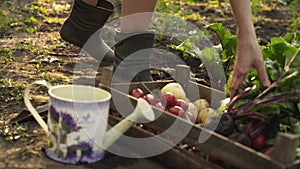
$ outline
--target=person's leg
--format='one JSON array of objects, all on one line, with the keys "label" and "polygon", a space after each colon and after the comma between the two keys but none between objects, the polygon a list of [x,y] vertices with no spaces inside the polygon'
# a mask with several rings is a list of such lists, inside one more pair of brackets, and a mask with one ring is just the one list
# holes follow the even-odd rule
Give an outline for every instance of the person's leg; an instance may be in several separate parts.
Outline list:
[{"label": "person's leg", "polygon": [[122,1],[121,20],[121,32],[145,31],[147,31],[152,17],[152,12],[154,11],[156,3],[156,0],[124,0]]},{"label": "person's leg", "polygon": [[63,24],[60,33],[62,38],[67,41],[77,46],[82,47],[91,35],[103,26],[107,20],[114,11],[114,7],[113,4],[106,0],[75,0],[73,5],[72,10],[69,16]]},{"label": "person's leg", "polygon": [[114,68],[115,71],[113,79],[113,83],[127,82],[152,81],[152,78],[150,72],[150,57],[152,53],[152,48],[154,37],[154,32],[149,30],[149,25],[151,21],[152,15],[155,8],[156,0],[122,0],[121,18],[121,22],[120,31],[116,31],[116,38]]},{"label": "person's leg", "polygon": [[149,30],[149,26],[156,3],[156,0],[123,0],[122,2],[120,31],[117,31],[115,41],[116,41],[115,50],[114,69],[115,71],[112,83],[113,82],[119,83],[121,82],[126,83],[131,81],[135,82],[146,81],[153,81],[150,72],[150,57],[152,53],[152,49],[154,38],[154,32]]},{"label": "person's leg", "polygon": [[[89,53],[98,60],[101,61],[101,66],[112,65],[114,57],[114,53],[105,43],[100,36],[100,34],[96,37],[92,35],[101,28],[102,28],[108,19],[114,11],[114,7],[112,3],[106,0],[75,0],[73,5],[72,10],[69,16],[63,24],[61,28],[60,33],[61,38],[72,44],[85,49]],[[88,40],[92,43],[86,44]],[[92,37],[93,40],[89,40]],[[105,55],[103,59],[103,54]]]},{"label": "person's leg", "polygon": [[99,0],[84,0],[82,1],[90,5],[95,6],[97,5],[98,1]]}]

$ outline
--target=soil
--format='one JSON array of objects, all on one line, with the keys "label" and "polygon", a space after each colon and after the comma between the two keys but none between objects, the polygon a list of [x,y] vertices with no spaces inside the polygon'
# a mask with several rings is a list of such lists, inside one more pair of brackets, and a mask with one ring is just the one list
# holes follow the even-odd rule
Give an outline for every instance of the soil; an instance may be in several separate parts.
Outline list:
[{"label": "soil", "polygon": [[[15,50],[8,59],[1,56],[0,65],[0,135],[0,168],[56,168],[69,167],[81,169],[82,168],[113,168],[118,169],[125,168],[136,169],[146,165],[150,168],[168,168],[149,159],[127,159],[108,153],[105,159],[98,163],[90,165],[82,165],[70,166],[55,162],[51,160],[45,155],[44,150],[46,146],[46,135],[33,119],[28,119],[17,124],[8,122],[25,109],[23,101],[23,93],[26,85],[38,79],[45,79],[49,81],[53,84],[66,84],[84,81],[88,78],[97,80],[88,80],[88,83],[97,83],[101,75],[91,67],[97,66],[97,62],[92,58],[87,55],[78,55],[81,49],[66,42],[60,38],[59,33],[62,22],[68,15],[70,11],[71,0],[62,0],[56,3],[44,2],[47,17],[56,18],[52,21],[46,20],[42,17],[38,17],[37,28],[34,33],[27,33],[23,31],[0,30],[0,40],[1,48],[11,48]],[[257,34],[261,40],[261,44],[266,44],[273,37],[283,36],[286,32],[288,16],[288,10],[284,7],[278,7],[276,10],[264,11],[259,14],[263,19],[256,22]],[[235,32],[235,25],[230,11],[213,9],[205,10],[205,3],[195,6],[184,6],[184,8],[191,11],[200,13],[204,23],[222,22],[224,26],[234,34]],[[155,80],[172,79],[172,74],[175,71],[166,67],[162,71],[153,69],[152,74]],[[42,88],[36,97],[32,98],[36,106],[47,103],[46,89]],[[198,67],[202,63],[198,60],[190,58],[184,61],[190,66],[194,74],[199,74]],[[174,53],[179,58],[183,58],[183,53],[166,48],[166,41],[157,41],[155,45]],[[116,7],[116,13],[109,19],[112,20],[119,17],[120,10],[120,1],[114,0],[113,2]],[[14,5],[25,6],[34,2],[33,0],[28,0],[24,1],[15,1]],[[88,68],[74,72],[75,65],[84,67],[88,65]],[[1,1],[0,8],[8,7],[9,3]],[[201,29],[203,29],[203,24],[195,21],[191,21]],[[27,11],[20,10],[19,13],[12,13],[12,15],[21,15]],[[6,8],[3,12],[10,13]],[[3,50],[1,50],[1,55],[3,55]],[[156,63],[160,61],[154,60]]]}]

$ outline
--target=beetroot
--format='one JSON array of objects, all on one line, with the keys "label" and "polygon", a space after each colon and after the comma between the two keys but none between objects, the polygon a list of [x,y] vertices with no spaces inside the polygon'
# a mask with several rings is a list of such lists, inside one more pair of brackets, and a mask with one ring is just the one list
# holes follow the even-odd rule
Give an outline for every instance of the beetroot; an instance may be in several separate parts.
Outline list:
[{"label": "beetroot", "polygon": [[234,121],[229,113],[222,113],[224,114],[219,114],[214,116],[209,119],[208,123],[205,124],[204,128],[206,128],[212,130],[214,129],[214,131],[222,135],[227,136],[231,134],[234,130],[235,129],[235,125]]},{"label": "beetroot", "polygon": [[247,134],[239,132],[236,132],[232,134],[227,138],[229,138],[240,143],[249,147],[251,144],[251,140],[249,136]]},{"label": "beetroot", "polygon": [[256,150],[262,150],[264,147],[266,143],[266,139],[264,135],[263,136],[262,134],[258,136],[253,139],[252,140],[251,147]]}]

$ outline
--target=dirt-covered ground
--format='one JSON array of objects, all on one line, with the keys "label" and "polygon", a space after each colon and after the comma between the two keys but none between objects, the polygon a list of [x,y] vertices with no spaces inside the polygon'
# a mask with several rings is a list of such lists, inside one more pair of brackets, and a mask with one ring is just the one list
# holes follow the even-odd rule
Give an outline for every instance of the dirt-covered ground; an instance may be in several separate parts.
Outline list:
[{"label": "dirt-covered ground", "polygon": [[[68,0],[53,1],[49,0],[36,1],[32,0],[18,1],[20,0],[10,1],[0,0],[1,15],[0,40],[1,47],[0,52],[0,150],[0,168],[57,168],[68,167],[50,160],[45,156],[44,149],[46,145],[46,136],[42,129],[31,119],[14,124],[8,122],[15,117],[26,108],[23,103],[23,93],[27,84],[39,79],[45,79],[49,81],[53,84],[63,84],[72,83],[82,75],[95,77],[95,71],[82,69],[84,71],[74,72],[74,65],[80,61],[86,64],[95,62],[91,59],[87,59],[83,56],[77,56],[81,49],[68,43],[61,39],[58,33],[63,22],[68,15],[71,9],[72,1]],[[282,36],[287,33],[287,28],[290,23],[288,9],[284,7],[279,6],[275,9],[267,9],[260,12],[258,19],[255,25],[257,29],[257,34],[260,39],[262,44],[266,44],[273,37]],[[209,7],[210,3],[205,2],[192,5],[183,4],[183,10],[191,11],[195,13],[199,13],[203,24],[193,20],[192,22],[199,26],[209,23],[220,22],[234,34],[235,27],[231,12],[223,6],[219,9],[213,6]],[[112,155],[108,155],[106,159],[102,163],[98,163],[94,165],[84,165],[72,166],[72,168],[138,168],[146,163],[153,168],[158,168],[158,164],[147,161],[132,159],[125,159]],[[41,105],[47,102],[47,97],[41,88],[39,96],[33,97],[33,102],[37,105]],[[109,20],[113,20],[118,18],[120,10],[120,1],[112,0],[116,8],[116,12]],[[157,41],[158,46],[164,47],[164,43]],[[169,78],[162,75],[156,78]],[[200,65],[191,65],[195,69]]]}]

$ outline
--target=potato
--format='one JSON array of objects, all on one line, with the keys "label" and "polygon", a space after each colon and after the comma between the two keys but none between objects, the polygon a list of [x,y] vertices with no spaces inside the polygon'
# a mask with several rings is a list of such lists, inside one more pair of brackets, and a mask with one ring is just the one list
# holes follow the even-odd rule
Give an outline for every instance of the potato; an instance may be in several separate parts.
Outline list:
[{"label": "potato", "polygon": [[176,100],[177,99],[181,99],[186,100],[186,94],[182,86],[178,83],[172,82],[174,83],[169,83],[162,88],[161,90],[161,94],[168,92],[170,92],[174,95],[175,95]]},{"label": "potato", "polygon": [[196,121],[198,123],[204,124],[206,121],[206,120],[215,115],[216,115],[216,111],[214,109],[210,108],[206,108],[204,109],[200,112]]},{"label": "potato", "polygon": [[194,104],[194,106],[195,104],[198,109],[198,112],[200,112],[206,108],[209,108],[210,106],[207,100],[205,99],[199,99],[193,102]]}]

